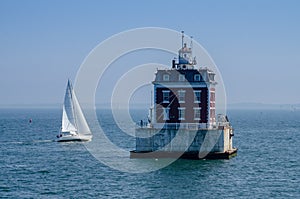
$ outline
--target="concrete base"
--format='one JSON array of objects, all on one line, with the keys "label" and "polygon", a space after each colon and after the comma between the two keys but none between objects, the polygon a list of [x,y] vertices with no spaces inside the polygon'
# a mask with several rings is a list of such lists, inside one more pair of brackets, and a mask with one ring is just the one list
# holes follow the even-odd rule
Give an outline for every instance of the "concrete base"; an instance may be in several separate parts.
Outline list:
[{"label": "concrete base", "polygon": [[196,160],[203,159],[229,159],[237,155],[237,148],[233,148],[232,150],[224,152],[211,152],[207,154],[199,154],[199,152],[184,152],[182,155],[182,152],[178,152],[160,151],[156,151],[152,152],[148,151],[139,151],[133,150],[135,151],[130,151],[130,158],[177,158],[179,155],[181,159],[192,159]]}]

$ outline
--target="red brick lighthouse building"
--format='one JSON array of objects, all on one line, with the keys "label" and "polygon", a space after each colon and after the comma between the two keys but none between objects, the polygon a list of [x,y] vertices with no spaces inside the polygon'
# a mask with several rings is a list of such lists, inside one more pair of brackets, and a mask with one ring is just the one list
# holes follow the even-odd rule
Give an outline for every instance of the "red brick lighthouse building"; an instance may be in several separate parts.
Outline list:
[{"label": "red brick lighthouse building", "polygon": [[215,101],[215,87],[216,83],[214,79],[215,75],[214,72],[206,68],[195,69],[196,61],[195,57],[192,57],[192,49],[190,48],[184,43],[181,49],[179,50],[178,63],[173,60],[171,69],[163,70],[158,70],[154,82],[154,115],[152,123],[157,127],[162,124],[175,125],[181,124],[190,125],[196,125],[200,128],[209,128],[216,124]]},{"label": "red brick lighthouse building", "polygon": [[[232,148],[232,140],[233,132],[227,117],[220,115],[216,119],[216,99],[215,95],[216,89],[215,73],[207,67],[203,68],[197,68],[196,58],[193,57],[192,46],[188,46],[184,41],[184,36],[182,33],[182,45],[178,52],[178,60],[172,60],[172,66],[167,69],[158,69],[153,84],[154,95],[153,98],[154,104],[150,109],[149,119],[150,123],[145,127],[136,128],[136,150],[131,152],[131,158],[160,157],[170,157],[178,155],[183,158],[191,158],[195,159],[208,158],[228,158],[236,153],[236,149]],[[176,142],[172,140],[177,136],[182,136]],[[208,142],[213,144],[207,144]]]}]

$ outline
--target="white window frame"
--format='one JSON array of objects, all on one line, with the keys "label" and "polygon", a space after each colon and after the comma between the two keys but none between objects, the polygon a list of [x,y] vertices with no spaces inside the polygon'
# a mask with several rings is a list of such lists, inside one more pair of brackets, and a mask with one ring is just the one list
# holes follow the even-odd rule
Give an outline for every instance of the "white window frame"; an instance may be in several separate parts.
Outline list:
[{"label": "white window frame", "polygon": [[195,74],[194,77],[194,81],[200,81],[201,79],[201,75],[199,74]]},{"label": "white window frame", "polygon": [[212,81],[214,81],[214,74],[209,74],[209,79]]},{"label": "white window frame", "polygon": [[[194,110],[194,120],[201,120],[201,107],[195,107],[193,108]],[[199,117],[195,117],[197,116],[196,113],[199,113]],[[195,112],[198,111],[200,112]]]},{"label": "white window frame", "polygon": [[178,119],[181,120],[185,120],[185,107],[178,107]]},{"label": "white window frame", "polygon": [[181,74],[179,74],[178,79],[179,77],[179,81],[185,81],[185,75]]},{"label": "white window frame", "polygon": [[[178,90],[178,102],[181,103],[185,103],[185,95],[186,91],[184,90]],[[179,99],[181,98],[180,93],[183,93],[183,100]]]},{"label": "white window frame", "polygon": [[164,108],[163,109],[163,120],[169,120],[169,115],[170,111],[169,113],[170,108],[168,107]]},{"label": "white window frame", "polygon": [[[197,90],[195,91],[194,89],[194,103],[201,103],[201,90]],[[196,94],[197,93],[199,93],[199,98],[200,98],[198,101]]]},{"label": "white window frame", "polygon": [[[168,90],[164,90],[162,91],[163,95],[163,103],[169,103],[170,99],[170,98],[169,94],[170,96],[170,91]],[[165,100],[165,96],[166,92],[168,96],[168,100]]]},{"label": "white window frame", "polygon": [[169,74],[163,74],[163,81],[169,81],[170,79],[170,78]]}]

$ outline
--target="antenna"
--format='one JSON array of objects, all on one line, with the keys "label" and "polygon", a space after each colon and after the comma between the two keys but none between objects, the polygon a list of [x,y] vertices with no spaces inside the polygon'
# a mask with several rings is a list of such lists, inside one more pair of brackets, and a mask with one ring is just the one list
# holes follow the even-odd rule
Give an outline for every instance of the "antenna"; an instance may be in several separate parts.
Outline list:
[{"label": "antenna", "polygon": [[183,49],[184,36],[184,31],[181,31],[182,35],[182,47]]},{"label": "antenna", "polygon": [[191,52],[191,59],[193,56],[193,36],[190,36],[191,40],[190,44]]}]

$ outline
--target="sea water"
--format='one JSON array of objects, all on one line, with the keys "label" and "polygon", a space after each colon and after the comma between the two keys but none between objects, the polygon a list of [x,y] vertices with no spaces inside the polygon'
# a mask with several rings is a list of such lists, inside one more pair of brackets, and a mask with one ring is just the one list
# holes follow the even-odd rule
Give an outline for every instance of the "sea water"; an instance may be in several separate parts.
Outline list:
[{"label": "sea water", "polygon": [[[235,132],[234,145],[239,148],[238,155],[230,160],[178,160],[164,168],[153,172],[136,174],[118,171],[103,164],[92,156],[81,143],[61,143],[53,142],[61,126],[61,110],[57,109],[0,109],[0,198],[152,198],[226,198],[230,197],[239,198],[300,198],[300,111],[290,110],[236,110],[228,111],[228,115]],[[135,148],[135,139],[124,133],[115,125],[110,110],[98,111],[99,121],[106,129],[107,137],[115,144],[129,151]],[[130,112],[137,122],[146,115],[148,111],[139,110]],[[112,160],[119,157],[111,157]],[[32,123],[28,122],[31,117]]]}]

